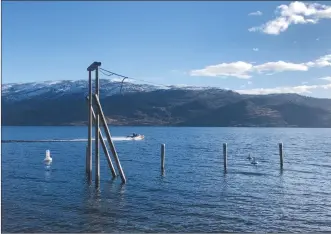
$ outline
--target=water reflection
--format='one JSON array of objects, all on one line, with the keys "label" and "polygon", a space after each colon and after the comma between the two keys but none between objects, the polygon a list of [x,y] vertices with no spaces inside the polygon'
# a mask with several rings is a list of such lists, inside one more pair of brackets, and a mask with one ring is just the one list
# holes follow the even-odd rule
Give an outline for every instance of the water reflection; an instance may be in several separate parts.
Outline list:
[{"label": "water reflection", "polygon": [[45,163],[44,167],[45,173],[44,172],[45,178],[46,182],[47,181],[51,179],[51,170],[52,172],[51,166],[51,162],[47,162],[49,163]]}]

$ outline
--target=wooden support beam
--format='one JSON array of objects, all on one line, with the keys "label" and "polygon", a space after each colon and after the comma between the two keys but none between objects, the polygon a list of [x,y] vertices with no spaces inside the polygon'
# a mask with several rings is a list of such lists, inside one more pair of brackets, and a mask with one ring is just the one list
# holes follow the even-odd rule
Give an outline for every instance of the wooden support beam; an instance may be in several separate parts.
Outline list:
[{"label": "wooden support beam", "polygon": [[123,183],[126,183],[126,179],[122,168],[120,162],[115,148],[113,142],[111,138],[110,132],[108,127],[106,119],[101,106],[98,95],[94,94],[94,100],[96,104],[98,110],[101,116],[101,119],[103,123],[105,129],[106,135],[107,140],[110,146],[110,148],[114,157]]},{"label": "wooden support beam", "polygon": [[[113,177],[116,177],[117,175],[111,159],[105,143],[103,135],[100,129],[99,130],[99,136],[101,140],[101,144],[103,148],[104,152],[105,155],[110,169]],[[92,111],[93,119],[95,122],[95,114],[93,108]]]},{"label": "wooden support beam", "polygon": [[96,70],[100,65],[101,67],[101,62],[93,62],[87,69],[87,71],[91,72],[92,71]]}]

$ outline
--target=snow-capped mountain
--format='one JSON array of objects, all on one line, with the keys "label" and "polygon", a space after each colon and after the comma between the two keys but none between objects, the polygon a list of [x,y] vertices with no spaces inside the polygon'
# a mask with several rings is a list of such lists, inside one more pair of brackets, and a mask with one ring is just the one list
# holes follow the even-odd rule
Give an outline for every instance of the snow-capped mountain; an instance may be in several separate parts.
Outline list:
[{"label": "snow-capped mountain", "polygon": [[[160,86],[125,82],[122,91],[122,95],[111,96],[120,92],[120,82],[116,80],[100,80],[100,97],[104,113],[111,125],[125,125],[134,126],[138,125],[161,126],[167,125],[174,126],[268,126],[278,126],[285,127],[289,126],[306,127],[331,127],[331,99],[324,99],[308,98],[303,96],[291,94],[263,95],[244,95],[228,90],[209,87],[195,87],[183,85],[177,86]],[[28,125],[32,126],[45,125],[87,125],[87,103],[82,100],[87,96],[88,84],[87,80],[70,81],[65,80],[18,84],[2,84],[2,125]]]},{"label": "snow-capped mountain", "polygon": [[[61,80],[59,81],[47,81],[41,82],[19,83],[10,83],[2,85],[2,98],[5,98],[7,100],[16,101],[38,96],[42,96],[47,95],[48,98],[55,98],[64,95],[77,94],[81,94],[86,96],[88,93],[88,80]],[[130,82],[124,82],[122,86],[122,93],[139,92],[146,92],[158,90],[163,89],[191,89],[189,90],[198,89],[209,89],[206,87],[198,87],[182,85],[166,86],[162,86],[143,84],[136,83]],[[116,79],[100,79],[100,96],[105,97],[120,93],[121,87],[121,83]],[[94,90],[94,81],[92,84]]]},{"label": "snow-capped mountain", "polygon": [[[2,85],[2,98],[9,100],[16,101],[38,96],[45,95],[50,98],[54,98],[65,95],[76,94],[81,94],[86,96],[88,93],[88,80],[61,80],[59,81],[31,82],[29,83],[11,83]],[[116,80],[112,80],[100,79],[100,94],[102,97],[109,96],[120,93],[121,88],[121,84]],[[122,93],[135,92],[142,92],[151,91],[161,88],[156,86],[141,84],[135,84],[127,82],[124,82],[122,88]],[[94,90],[95,86],[93,81],[92,85]]]}]

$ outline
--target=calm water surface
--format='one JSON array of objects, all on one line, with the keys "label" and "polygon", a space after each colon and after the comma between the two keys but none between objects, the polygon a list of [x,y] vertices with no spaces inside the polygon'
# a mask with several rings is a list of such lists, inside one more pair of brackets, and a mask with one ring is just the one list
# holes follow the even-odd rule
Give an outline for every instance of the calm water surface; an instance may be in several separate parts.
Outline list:
[{"label": "calm water surface", "polygon": [[[119,177],[113,181],[103,153],[101,155],[101,186],[99,190],[85,181],[85,142],[2,143],[2,232],[207,232],[292,231],[331,231],[331,129],[231,128],[173,128],[151,127],[111,127],[112,136],[124,136],[134,132],[144,134],[147,138],[142,141],[114,141],[128,182],[123,186]],[[2,139],[76,139],[87,138],[87,127],[2,127]],[[163,177],[160,172],[160,143],[166,143],[166,171]],[[224,142],[228,143],[228,173],[223,172],[222,146]],[[285,157],[283,172],[279,168],[278,142],[284,142]],[[48,148],[54,161],[48,170],[42,162]],[[256,166],[250,164],[247,157],[250,152],[261,163]]]}]

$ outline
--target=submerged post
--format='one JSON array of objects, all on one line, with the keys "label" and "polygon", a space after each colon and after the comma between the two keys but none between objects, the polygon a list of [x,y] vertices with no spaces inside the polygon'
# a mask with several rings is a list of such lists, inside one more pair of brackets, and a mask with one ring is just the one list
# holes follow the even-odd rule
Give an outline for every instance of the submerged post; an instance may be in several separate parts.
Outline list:
[{"label": "submerged post", "polygon": [[89,105],[88,124],[88,154],[86,162],[86,171],[88,175],[89,178],[92,178],[92,133],[93,124],[92,109],[93,104],[92,95],[92,79],[91,75],[92,71],[96,70],[101,64],[100,62],[93,62],[87,69],[87,70],[89,73],[89,86],[88,90],[89,94]]},{"label": "submerged post", "polygon": [[165,166],[165,144],[161,144],[161,171],[164,172]]},{"label": "submerged post", "polygon": [[91,175],[92,171],[92,84],[91,71],[89,71],[89,90],[88,88],[89,94],[89,105],[88,124],[88,144],[87,151],[88,151],[87,155],[86,168],[86,172],[88,176],[88,178],[91,178],[92,174]]},{"label": "submerged post", "polygon": [[[100,162],[99,143],[99,113],[97,110],[95,118],[95,181],[96,185],[98,185],[100,181]],[[95,92],[99,97],[99,82],[98,71],[98,67],[96,67],[95,72],[96,79],[95,86]]]},{"label": "submerged post", "polygon": [[88,171],[89,167],[89,147],[87,144],[86,149],[86,175],[88,176],[89,175]]},{"label": "submerged post", "polygon": [[228,170],[227,169],[227,143],[223,143],[223,155],[224,167],[224,171]]},{"label": "submerged post", "polygon": [[279,150],[280,162],[280,166],[282,170],[283,168],[283,143],[279,143]]}]

